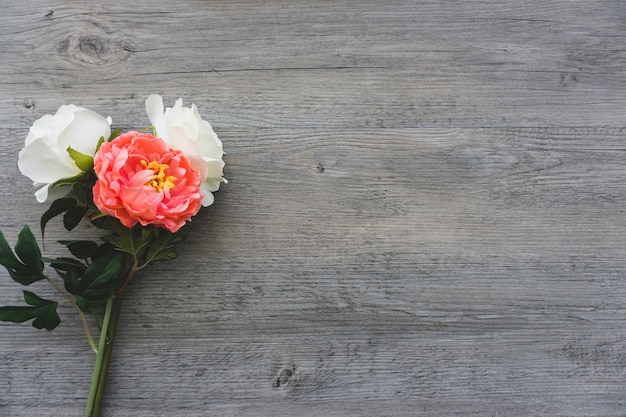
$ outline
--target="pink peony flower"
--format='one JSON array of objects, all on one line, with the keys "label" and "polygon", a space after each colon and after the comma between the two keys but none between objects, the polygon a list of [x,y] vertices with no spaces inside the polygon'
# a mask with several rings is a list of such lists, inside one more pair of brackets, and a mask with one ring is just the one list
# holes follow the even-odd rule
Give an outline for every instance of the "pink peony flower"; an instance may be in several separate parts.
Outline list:
[{"label": "pink peony flower", "polygon": [[93,190],[95,204],[101,212],[114,216],[129,228],[138,222],[144,226],[151,224],[176,232],[194,215],[199,211],[204,196],[200,192],[201,177],[198,171],[192,168],[189,160],[178,150],[169,149],[163,140],[148,134],[131,131],[121,135],[110,142],[104,142],[94,158],[94,168],[98,178]]}]

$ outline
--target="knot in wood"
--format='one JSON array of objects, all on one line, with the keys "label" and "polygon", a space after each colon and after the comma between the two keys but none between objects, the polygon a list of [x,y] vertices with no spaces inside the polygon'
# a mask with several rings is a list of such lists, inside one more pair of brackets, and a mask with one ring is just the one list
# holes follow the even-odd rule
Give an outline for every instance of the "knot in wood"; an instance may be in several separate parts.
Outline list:
[{"label": "knot in wood", "polygon": [[276,389],[280,387],[288,384],[293,375],[294,369],[295,371],[295,365],[292,369],[286,368],[281,369],[278,373],[274,381],[273,385]]},{"label": "knot in wood", "polygon": [[117,42],[107,37],[96,34],[76,34],[70,36],[61,42],[59,49],[60,53],[66,56],[72,61],[88,67],[99,66],[97,67],[116,65],[126,59],[126,53],[129,49],[125,47],[124,42]]}]

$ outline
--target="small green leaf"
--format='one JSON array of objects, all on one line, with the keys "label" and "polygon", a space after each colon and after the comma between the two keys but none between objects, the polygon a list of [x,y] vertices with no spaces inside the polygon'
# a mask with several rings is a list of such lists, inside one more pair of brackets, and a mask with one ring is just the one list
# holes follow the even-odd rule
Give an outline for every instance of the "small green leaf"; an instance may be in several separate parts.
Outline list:
[{"label": "small green leaf", "polygon": [[59,243],[65,245],[72,254],[74,256],[79,259],[84,259],[91,258],[96,252],[98,248],[98,244],[96,242],[85,240],[60,240]]},{"label": "small green leaf", "polygon": [[64,282],[64,286],[67,291],[71,294],[75,294],[79,291],[78,287],[79,283],[79,278],[78,274],[75,269],[70,269],[64,274],[60,274]]},{"label": "small green leaf", "polygon": [[17,259],[2,232],[0,232],[0,264],[6,268],[15,270],[23,267],[23,264]]},{"label": "small green leaf", "polygon": [[80,182],[75,182],[77,183],[72,184],[72,190],[77,201],[78,205],[84,206],[93,205],[93,193],[92,191],[93,187],[89,184],[84,184]]},{"label": "small green leaf", "polygon": [[58,270],[64,271],[68,271],[70,269],[75,269],[80,272],[81,276],[87,266],[78,260],[73,258],[65,257],[57,258],[51,259],[47,258],[43,259],[52,267]]},{"label": "small green leaf", "polygon": [[87,213],[88,212],[88,208],[84,206],[77,206],[72,208],[71,208],[64,214],[63,219],[63,223],[66,230],[70,231],[74,229],[80,222]]},{"label": "small green leaf", "polygon": [[162,250],[155,255],[151,260],[151,262],[177,259],[178,255],[177,251],[173,248],[167,248],[163,250]]},{"label": "small green leaf", "polygon": [[91,218],[91,222],[94,226],[99,228],[116,232],[124,233],[128,233],[128,228],[121,224],[119,220],[112,216],[106,215],[102,215],[98,216],[94,216]]},{"label": "small green leaf", "polygon": [[113,131],[107,141],[110,142],[122,133],[124,131],[121,129],[117,129]]},{"label": "small green leaf", "polygon": [[98,248],[91,258],[93,262],[100,258],[108,255],[115,250],[114,246],[108,243],[104,243],[100,245],[99,244]]},{"label": "small green leaf", "polygon": [[95,261],[88,267],[83,276],[79,281],[76,296],[77,303],[81,308],[99,306],[105,304],[110,297],[122,284],[124,280],[123,276],[125,255],[115,250],[108,255],[102,257]]},{"label": "small green leaf", "polygon": [[25,322],[29,320],[34,319],[32,323],[33,327],[40,329],[44,328],[50,331],[57,327],[60,322],[60,319],[56,311],[58,303],[49,300],[45,300],[39,297],[32,292],[24,291],[24,299],[29,306],[12,306],[0,307],[0,321],[7,321],[17,323]]},{"label": "small green leaf", "polygon": [[145,264],[161,260],[170,260],[175,258],[179,255],[173,248],[174,245],[184,240],[183,236],[168,233],[157,238],[150,246],[145,257]]},{"label": "small green leaf", "polygon": [[60,214],[66,212],[71,209],[77,206],[77,201],[73,198],[61,198],[53,202],[48,210],[42,215],[40,224],[42,236],[43,239],[46,224],[50,220]]},{"label": "small green leaf", "polygon": [[120,250],[125,252],[132,253],[131,249],[132,249],[131,241],[130,236],[126,235],[121,235],[118,233],[110,233],[112,234],[105,235],[101,237],[102,240]]},{"label": "small green leaf", "polygon": [[23,294],[24,300],[28,305],[36,307],[40,307],[44,305],[47,305],[50,301],[45,300],[41,298],[35,294],[29,291],[23,291]]},{"label": "small green leaf", "polygon": [[[37,251],[33,252],[33,250],[30,246],[32,242],[29,242],[28,233],[23,230],[20,234],[16,248],[23,260],[29,262],[29,265],[20,262],[13,252],[3,235],[0,231],[0,264],[6,268],[13,280],[23,285],[29,285],[44,278],[42,273],[43,269],[43,265],[37,262]],[[39,252],[39,262],[41,262],[41,257]]]},{"label": "small green leaf", "polygon": [[65,288],[70,293],[75,295],[78,290],[78,281],[80,276],[82,276],[87,268],[87,266],[78,260],[73,258],[60,258],[46,260],[55,270],[59,276],[63,279]]},{"label": "small green leaf", "polygon": [[26,269],[26,267],[24,266],[25,269],[17,270],[12,270],[8,269],[9,274],[13,280],[23,285],[29,285],[33,283],[41,280],[45,278],[40,274],[36,274]]},{"label": "small green leaf", "polygon": [[137,257],[142,257],[144,253],[148,250],[149,246],[155,239],[158,235],[159,229],[150,225],[144,227],[137,225],[132,231],[133,246],[134,252]]},{"label": "small green leaf", "polygon": [[53,330],[59,325],[61,321],[58,315],[57,310],[57,302],[53,302],[46,306],[41,307],[37,307],[38,312],[38,316],[32,323],[33,327],[40,329],[45,329],[49,331]]},{"label": "small green leaf", "polygon": [[66,150],[78,168],[82,171],[86,171],[90,170],[93,166],[93,157],[82,153],[70,147],[69,146]]},{"label": "small green leaf", "polygon": [[42,275],[41,278],[44,278],[43,273],[44,265],[41,258],[41,252],[36,241],[35,237],[28,226],[25,225],[19,235],[18,240],[15,247],[15,251],[17,255],[31,272]]},{"label": "small green leaf", "polygon": [[105,141],[105,138],[102,136],[101,136],[97,144],[96,149],[96,153],[97,153],[102,145]]},{"label": "small green leaf", "polygon": [[21,323],[33,319],[37,316],[36,310],[34,307],[26,306],[6,306],[4,307],[0,307],[0,321],[7,321],[15,323]]}]

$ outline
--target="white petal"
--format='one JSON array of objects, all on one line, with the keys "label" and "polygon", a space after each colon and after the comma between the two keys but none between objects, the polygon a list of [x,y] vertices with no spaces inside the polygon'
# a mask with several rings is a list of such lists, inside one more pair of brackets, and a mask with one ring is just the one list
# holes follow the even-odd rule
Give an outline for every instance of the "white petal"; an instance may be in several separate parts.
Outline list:
[{"label": "white petal", "polygon": [[42,138],[30,143],[28,147],[22,149],[19,154],[18,165],[21,172],[35,182],[44,183],[52,183],[64,178],[70,178],[80,173],[80,170],[66,152],[59,154],[56,149],[51,149]]},{"label": "white petal", "polygon": [[192,156],[197,155],[196,144],[188,137],[184,128],[180,126],[173,126],[168,130],[169,142],[170,147],[181,151],[188,157]]},{"label": "white petal", "polygon": [[25,142],[25,146],[27,146],[31,143],[37,138],[41,138],[52,132],[56,132],[57,133],[63,130],[65,124],[62,120],[55,117],[51,115],[46,115],[41,118],[35,121],[31,127],[28,135]]},{"label": "white petal", "polygon": [[35,196],[38,202],[42,203],[46,201],[48,197],[48,190],[50,186],[50,184],[48,184],[43,187],[35,192]]},{"label": "white petal", "polygon": [[217,135],[213,130],[208,122],[202,121],[205,123],[203,127],[204,127],[202,134],[197,140],[198,153],[204,157],[209,158],[217,159],[221,159],[223,155],[222,143],[217,136]]},{"label": "white petal", "polygon": [[48,192],[47,201],[53,201],[60,198],[64,197],[71,191],[71,187],[63,185],[64,186],[54,186],[50,185]]},{"label": "white petal", "polygon": [[111,133],[109,124],[105,118],[94,112],[85,109],[74,113],[74,118],[61,133],[58,138],[59,150],[65,150],[70,147],[84,154],[92,156],[95,154],[96,146],[101,136],[108,140]]},{"label": "white petal", "polygon": [[145,104],[148,117],[151,123],[156,126],[156,122],[159,117],[163,116],[164,112],[163,100],[161,96],[156,94],[151,94],[146,100]]},{"label": "white petal", "polygon": [[226,164],[221,160],[216,160],[204,158],[205,163],[207,167],[207,178],[221,178],[223,175],[223,168]]},{"label": "white petal", "polygon": [[212,205],[214,202],[214,197],[210,190],[204,187],[205,183],[203,183],[200,190],[201,192],[204,196],[203,200],[201,204],[205,207]]},{"label": "white petal", "polygon": [[86,110],[85,108],[77,106],[72,104],[63,105],[59,108],[55,114],[55,118],[62,120],[68,123],[74,119],[74,113],[79,111]]}]

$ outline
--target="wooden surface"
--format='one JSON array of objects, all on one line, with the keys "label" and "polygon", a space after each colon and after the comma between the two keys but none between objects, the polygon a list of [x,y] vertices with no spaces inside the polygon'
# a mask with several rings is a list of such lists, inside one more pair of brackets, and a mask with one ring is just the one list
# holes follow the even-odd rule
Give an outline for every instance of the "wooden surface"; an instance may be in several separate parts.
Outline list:
[{"label": "wooden surface", "polygon": [[[177,97],[197,104],[224,142],[227,184],[216,195],[216,202],[186,227],[181,259],[148,270],[128,289],[105,398],[105,417],[160,416],[623,416],[626,412],[626,2],[619,0],[573,1],[199,1],[0,1],[0,228],[12,243],[23,224],[36,225],[45,208],[34,201],[30,182],[17,171],[17,156],[31,123],[65,103],[79,104],[112,118],[116,127],[131,129],[149,124],[142,104],[149,93],[161,93],[170,107]],[[0,324],[0,416],[81,416],[94,360],[76,316],[67,307],[61,327],[50,333],[26,325]],[[19,302],[21,287],[0,271],[0,305]],[[49,255],[64,253],[54,241],[68,236],[58,224],[51,226],[46,248]],[[94,232],[83,226],[77,237]]]}]

